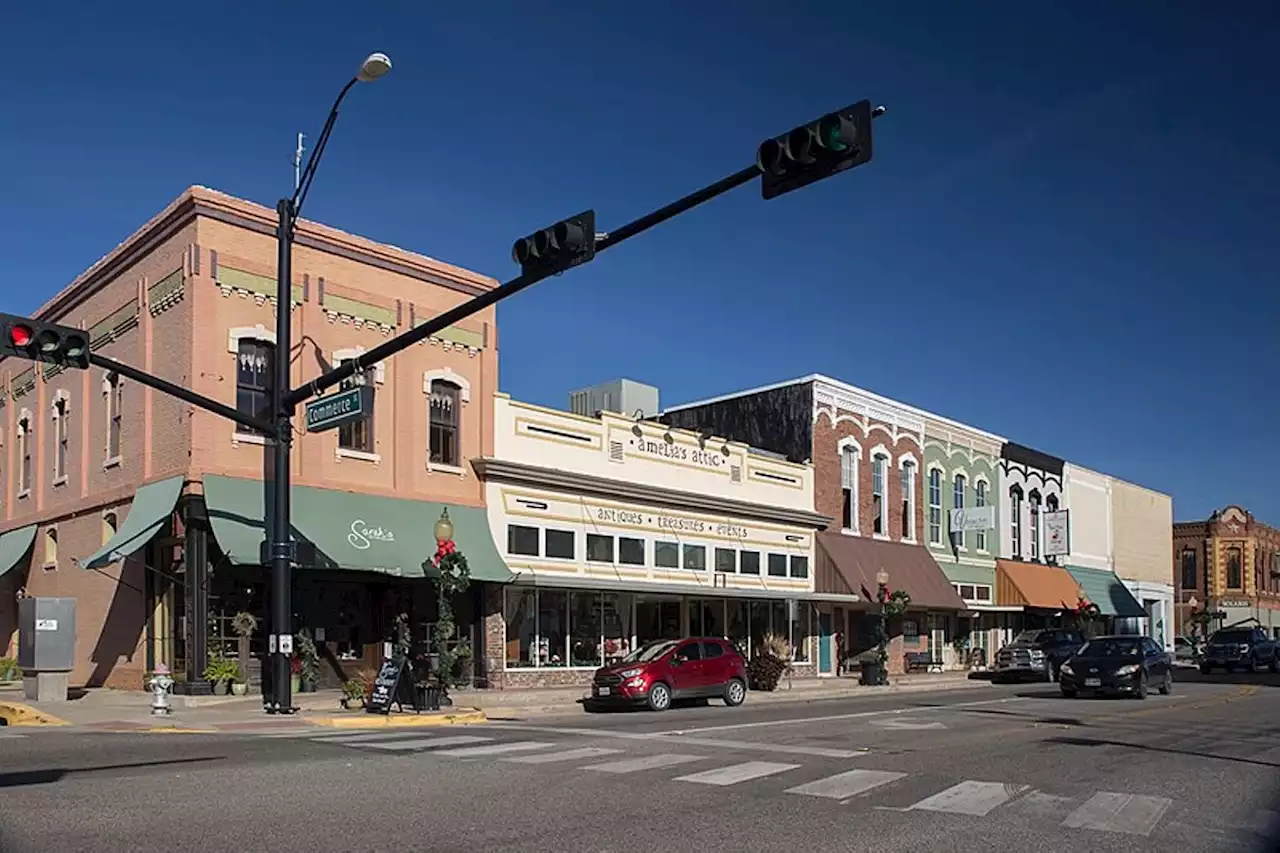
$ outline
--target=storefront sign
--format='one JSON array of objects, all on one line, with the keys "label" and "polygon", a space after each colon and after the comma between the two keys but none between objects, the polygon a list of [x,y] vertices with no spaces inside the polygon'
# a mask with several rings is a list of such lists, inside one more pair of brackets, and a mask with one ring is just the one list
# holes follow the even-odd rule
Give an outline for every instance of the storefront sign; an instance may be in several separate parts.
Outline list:
[{"label": "storefront sign", "polygon": [[1219,602],[1219,606],[1225,608],[1251,608],[1254,606],[1252,601],[1248,599],[1226,599]]},{"label": "storefront sign", "polygon": [[634,451],[642,455],[684,463],[711,470],[724,470],[729,464],[729,458],[719,450],[704,449],[677,443],[669,443],[662,439],[632,438],[629,443]]},{"label": "storefront sign", "polygon": [[1045,556],[1063,556],[1070,553],[1069,538],[1069,510],[1059,510],[1050,512],[1043,512],[1041,518],[1044,530],[1044,545],[1043,552]]},{"label": "storefront sign", "polygon": [[995,528],[995,506],[953,509],[950,512],[950,522],[949,531],[954,532],[963,532],[991,530]]},{"label": "storefront sign", "polygon": [[745,526],[728,523],[711,522],[700,519],[649,512],[643,512],[605,507],[588,508],[593,520],[606,523],[655,528],[659,531],[677,534],[712,534],[722,537],[745,539],[750,538],[751,530]]},{"label": "storefront sign", "polygon": [[385,543],[395,543],[395,538],[393,532],[379,526],[370,526],[362,519],[358,519],[352,522],[347,538],[350,545],[358,550],[368,550],[374,542]]}]

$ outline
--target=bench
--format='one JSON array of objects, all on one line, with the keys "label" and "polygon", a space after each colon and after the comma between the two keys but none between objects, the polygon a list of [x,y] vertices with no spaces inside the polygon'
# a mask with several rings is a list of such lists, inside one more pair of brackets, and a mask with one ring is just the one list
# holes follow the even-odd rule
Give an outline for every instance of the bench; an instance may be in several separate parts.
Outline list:
[{"label": "bench", "polygon": [[915,671],[923,670],[927,672],[941,671],[942,667],[942,661],[935,659],[929,651],[923,652],[914,652],[905,654],[905,671],[909,673]]}]

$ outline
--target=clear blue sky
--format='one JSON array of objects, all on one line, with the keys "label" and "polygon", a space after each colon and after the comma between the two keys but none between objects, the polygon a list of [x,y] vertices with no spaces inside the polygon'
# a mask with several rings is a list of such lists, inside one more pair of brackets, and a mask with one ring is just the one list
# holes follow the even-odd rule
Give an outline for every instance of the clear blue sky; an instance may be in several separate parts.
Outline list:
[{"label": "clear blue sky", "polygon": [[11,4],[0,32],[0,289],[6,311],[29,312],[194,182],[269,204],[291,187],[294,134],[317,134],[333,95],[368,51],[391,54],[394,73],[349,98],[305,212],[309,217],[507,279],[513,238],[589,206],[607,229],[751,162],[758,140],[865,96],[887,105],[871,165],[767,204],[753,185],[695,211],[501,305],[501,386],[516,397],[563,407],[569,389],[622,375],[659,385],[667,405],[819,371],[1173,495],[1179,519],[1236,501],[1280,525],[1280,299],[1276,213],[1280,205],[1276,60],[1280,8],[1271,3],[1064,4],[663,1],[639,5],[532,3],[95,3]]}]

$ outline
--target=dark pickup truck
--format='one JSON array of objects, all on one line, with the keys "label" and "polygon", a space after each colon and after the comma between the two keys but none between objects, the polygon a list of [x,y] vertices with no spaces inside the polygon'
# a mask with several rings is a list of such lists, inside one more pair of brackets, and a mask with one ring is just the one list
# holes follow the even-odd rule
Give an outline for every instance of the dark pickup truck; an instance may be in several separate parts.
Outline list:
[{"label": "dark pickup truck", "polygon": [[1031,676],[1039,680],[1056,681],[1060,665],[1073,656],[1084,644],[1085,640],[1078,630],[1071,629],[1026,630],[1017,635],[1012,642],[999,649],[995,657],[993,680],[1003,682]]},{"label": "dark pickup truck", "polygon": [[1280,667],[1277,645],[1262,628],[1252,627],[1222,628],[1210,637],[1200,663],[1200,672],[1207,673],[1218,667],[1230,673],[1239,667],[1257,673],[1264,665],[1272,672],[1277,672]]}]

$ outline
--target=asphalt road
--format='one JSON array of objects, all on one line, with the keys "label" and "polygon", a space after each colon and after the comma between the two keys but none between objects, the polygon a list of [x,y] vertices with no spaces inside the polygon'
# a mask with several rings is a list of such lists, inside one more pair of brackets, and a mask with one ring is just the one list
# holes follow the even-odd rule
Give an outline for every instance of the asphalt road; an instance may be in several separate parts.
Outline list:
[{"label": "asphalt road", "polygon": [[412,850],[417,851],[887,850],[1243,851],[1265,849],[1262,832],[1280,809],[1280,676],[1205,681],[1189,673],[1172,696],[1135,700],[1065,700],[1049,685],[1002,686],[935,693],[907,693],[791,705],[682,707],[669,712],[589,714],[475,726],[363,733],[326,731],[291,737],[177,734],[78,734],[55,730],[0,730],[0,848],[14,853],[237,848],[270,851]]}]

